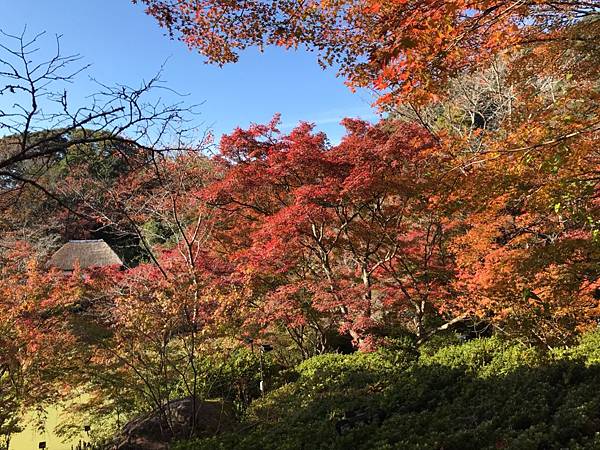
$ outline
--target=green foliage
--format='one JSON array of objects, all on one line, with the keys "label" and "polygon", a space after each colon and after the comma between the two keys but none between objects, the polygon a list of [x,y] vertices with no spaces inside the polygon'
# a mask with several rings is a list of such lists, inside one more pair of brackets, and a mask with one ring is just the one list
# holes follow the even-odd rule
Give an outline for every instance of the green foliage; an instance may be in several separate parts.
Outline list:
[{"label": "green foliage", "polygon": [[558,358],[562,358],[567,357],[571,359],[575,359],[584,360],[587,365],[600,365],[600,331],[594,331],[596,332],[586,333],[580,337],[578,345],[568,349],[556,350],[553,354]]},{"label": "green foliage", "polygon": [[[231,401],[235,406],[240,414],[244,414],[251,401],[260,396],[260,363],[258,351],[252,352],[245,348],[237,348],[224,357],[220,355],[205,358],[201,362],[202,370],[205,375],[204,396],[211,398],[221,398]],[[282,373],[282,368],[273,362],[274,361],[267,354],[263,359],[263,371],[267,387],[278,385],[278,374]]]},{"label": "green foliage", "polygon": [[409,350],[390,349],[368,354],[325,355],[312,358],[296,366],[297,380],[287,383],[251,405],[247,419],[235,433],[179,444],[177,450],[218,449],[432,449],[499,448],[522,449],[598,448],[600,441],[600,394],[597,389],[600,379],[599,349],[600,331],[583,336],[578,346],[543,354],[536,349],[494,337],[441,347],[422,349],[418,358],[411,358]]},{"label": "green foliage", "polygon": [[503,375],[510,373],[521,367],[535,367],[540,361],[540,354],[536,349],[517,343],[504,341],[496,337],[484,339],[475,339],[461,345],[451,345],[439,348],[432,355],[424,351],[419,361],[424,365],[435,366],[440,366],[445,368],[458,369],[468,374],[480,377],[487,377]]},{"label": "green foliage", "polygon": [[61,155],[56,165],[53,169],[51,176],[58,178],[70,175],[73,170],[84,168],[89,177],[99,180],[115,180],[129,170],[127,159],[135,154],[135,147],[129,144],[117,142],[114,135],[109,133],[95,132],[90,129],[83,132],[70,132],[63,137],[67,141],[85,140],[84,136],[88,137],[89,142],[71,147],[68,153]]},{"label": "green foliage", "polygon": [[165,224],[153,219],[152,219],[144,223],[141,227],[141,231],[144,237],[149,245],[164,244],[170,238],[172,238],[172,233]]}]

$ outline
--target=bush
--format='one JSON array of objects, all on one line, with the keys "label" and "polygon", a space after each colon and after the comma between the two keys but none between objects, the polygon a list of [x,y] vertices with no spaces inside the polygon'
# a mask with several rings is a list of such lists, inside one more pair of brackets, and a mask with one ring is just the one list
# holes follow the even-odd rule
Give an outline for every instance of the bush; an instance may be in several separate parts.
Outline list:
[{"label": "bush", "polygon": [[[202,394],[207,398],[228,400],[235,406],[238,413],[243,415],[251,401],[260,397],[260,364],[258,352],[252,352],[246,348],[240,347],[225,355],[216,355],[205,358],[199,361],[200,369],[204,375],[205,384],[202,388]],[[277,386],[285,382],[285,373],[279,365],[275,364],[268,354],[263,359],[263,373],[268,386]]]},{"label": "bush", "polygon": [[558,449],[565,448],[588,449],[600,448],[600,350],[600,333],[592,333],[583,337],[577,346],[544,354],[535,349],[494,338],[477,339],[466,343],[423,349],[418,359],[401,350],[385,350],[372,354],[324,355],[310,359],[296,367],[297,380],[285,384],[251,406],[249,414],[237,432],[178,445],[178,450],[205,449],[464,449]]},{"label": "bush", "polygon": [[452,345],[441,348],[431,355],[424,351],[419,361],[425,365],[436,365],[447,368],[460,369],[466,373],[476,376],[484,377],[504,375],[523,367],[534,367],[541,363],[543,357],[536,348],[528,347],[523,344],[505,341],[497,337],[475,339],[459,345]]}]

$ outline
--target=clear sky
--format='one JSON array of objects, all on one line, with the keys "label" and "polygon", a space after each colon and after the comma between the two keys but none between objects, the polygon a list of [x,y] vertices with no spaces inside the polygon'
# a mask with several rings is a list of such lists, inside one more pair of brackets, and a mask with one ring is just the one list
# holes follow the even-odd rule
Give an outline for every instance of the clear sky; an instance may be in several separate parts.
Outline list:
[{"label": "clear sky", "polygon": [[335,144],[344,132],[338,121],[344,117],[360,117],[370,120],[376,120],[371,97],[365,92],[351,93],[333,69],[324,71],[318,66],[314,54],[301,51],[292,52],[279,49],[269,49],[263,54],[253,50],[243,53],[238,63],[228,65],[223,68],[205,64],[202,56],[187,49],[183,43],[170,40],[151,17],[145,14],[142,6],[133,4],[128,0],[9,0],[3,5],[0,17],[0,29],[11,34],[20,34],[25,24],[32,34],[45,30],[49,35],[62,34],[63,54],[79,52],[92,67],[70,89],[76,98],[81,98],[93,87],[86,81],[90,75],[107,84],[120,83],[136,86],[143,79],[150,79],[167,60],[163,77],[170,88],[189,95],[183,100],[190,104],[204,103],[200,108],[202,121],[213,129],[217,137],[230,131],[237,126],[267,122],[277,111],[282,114],[282,131],[287,131],[300,120],[316,123],[319,129],[324,130]]}]

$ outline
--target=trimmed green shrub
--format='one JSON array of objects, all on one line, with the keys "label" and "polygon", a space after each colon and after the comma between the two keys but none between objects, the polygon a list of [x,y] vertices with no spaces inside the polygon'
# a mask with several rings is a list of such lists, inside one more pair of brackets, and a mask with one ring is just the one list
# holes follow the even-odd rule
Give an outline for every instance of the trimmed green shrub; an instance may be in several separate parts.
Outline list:
[{"label": "trimmed green shrub", "polygon": [[385,350],[371,354],[325,355],[309,359],[296,367],[297,379],[287,383],[252,404],[245,419],[236,432],[176,445],[177,450],[228,449],[454,449],[600,449],[600,346],[600,332],[585,335],[577,346],[544,354],[533,348],[494,337],[422,350],[418,358],[410,355],[410,350]]}]

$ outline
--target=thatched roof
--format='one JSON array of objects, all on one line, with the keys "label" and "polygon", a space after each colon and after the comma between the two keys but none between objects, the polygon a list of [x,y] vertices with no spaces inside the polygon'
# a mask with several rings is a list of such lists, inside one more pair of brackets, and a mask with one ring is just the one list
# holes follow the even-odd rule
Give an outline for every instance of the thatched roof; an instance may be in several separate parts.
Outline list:
[{"label": "thatched roof", "polygon": [[72,271],[78,262],[80,268],[100,267],[114,265],[122,265],[123,263],[117,255],[103,239],[98,240],[72,240],[63,245],[51,258],[48,263],[48,266],[55,267],[65,271]]}]

